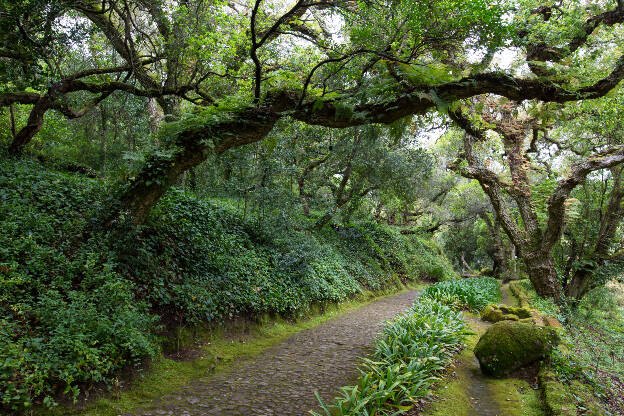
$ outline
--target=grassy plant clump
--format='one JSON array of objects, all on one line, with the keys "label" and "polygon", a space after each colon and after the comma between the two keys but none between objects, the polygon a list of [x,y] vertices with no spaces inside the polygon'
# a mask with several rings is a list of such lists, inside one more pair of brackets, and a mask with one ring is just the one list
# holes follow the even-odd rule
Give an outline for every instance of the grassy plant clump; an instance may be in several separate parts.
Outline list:
[{"label": "grassy plant clump", "polygon": [[445,281],[428,287],[423,291],[422,297],[435,300],[458,309],[467,309],[473,311],[479,311],[489,304],[497,302],[501,299],[499,283],[496,279],[489,277],[484,277],[480,278],[472,278],[460,280]]},{"label": "grassy plant clump", "polygon": [[380,337],[376,342],[375,351],[370,359],[365,359],[360,371],[362,375],[357,385],[342,387],[342,393],[331,406],[326,405],[319,399],[325,415],[394,415],[403,413],[411,409],[418,398],[426,396],[432,383],[439,380],[439,374],[450,362],[453,356],[464,344],[466,338],[470,333],[461,317],[461,312],[434,299],[422,296],[409,311],[386,324]]}]

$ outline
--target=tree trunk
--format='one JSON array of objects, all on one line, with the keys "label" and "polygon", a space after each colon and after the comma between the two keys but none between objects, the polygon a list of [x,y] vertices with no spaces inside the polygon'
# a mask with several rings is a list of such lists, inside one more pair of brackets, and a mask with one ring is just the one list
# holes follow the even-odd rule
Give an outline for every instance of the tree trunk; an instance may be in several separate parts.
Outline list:
[{"label": "tree trunk", "polygon": [[102,174],[106,173],[107,163],[107,142],[106,131],[107,119],[105,110],[102,106],[100,113],[101,130],[100,134],[101,138],[102,163],[101,168]]},{"label": "tree trunk", "polygon": [[573,274],[572,278],[568,284],[565,289],[566,296],[579,300],[591,289],[591,281],[594,275],[593,267],[591,270],[584,269],[578,270]]},{"label": "tree trunk", "polygon": [[557,276],[554,259],[550,253],[530,253],[522,257],[526,265],[529,278],[538,294],[542,297],[551,298],[558,302],[562,300],[562,289]]},{"label": "tree trunk", "polygon": [[465,259],[464,253],[462,251],[461,258],[462,264],[463,266],[461,267],[465,267],[472,276],[476,275],[476,274],[472,268],[470,266]]},{"label": "tree trunk", "polygon": [[18,155],[23,153],[25,147],[31,140],[41,129],[43,125],[44,117],[45,112],[49,109],[51,104],[50,100],[44,97],[37,102],[32,109],[26,125],[16,134],[9,148],[10,155]]},{"label": "tree trunk", "polygon": [[17,134],[15,119],[14,108],[13,104],[12,103],[9,107],[10,119],[11,129],[12,137],[14,140]]},{"label": "tree trunk", "polygon": [[503,280],[505,283],[513,280],[517,280],[518,278],[517,270],[516,251],[514,244],[510,242],[504,247],[504,255],[505,271]]},{"label": "tree trunk", "polygon": [[164,114],[162,110],[158,104],[156,98],[150,98],[148,101],[148,109],[150,126],[150,130],[152,134],[156,133],[161,125]]},{"label": "tree trunk", "polygon": [[315,224],[313,228],[313,229],[318,230],[322,229],[333,217],[335,212],[331,211],[323,215]]},{"label": "tree trunk", "polygon": [[[136,225],[144,221],[152,208],[171,185],[175,184],[177,179],[186,171],[196,166],[205,160],[209,155],[222,153],[230,148],[259,141],[268,134],[279,117],[274,108],[280,109],[278,105],[273,108],[266,108],[249,107],[218,121],[206,125],[201,128],[194,128],[184,131],[177,136],[167,150],[154,155],[146,162],[142,170],[134,179],[120,199],[122,211],[127,211]],[[112,214],[110,220],[114,220],[116,215]]]},{"label": "tree trunk", "polygon": [[[575,271],[571,279],[564,289],[567,296],[579,300],[595,286],[594,278],[597,269],[604,264],[605,259],[608,255],[611,246],[616,235],[617,230],[621,223],[624,212],[624,206],[622,203],[624,199],[624,170],[621,166],[611,170],[614,179],[614,183],[609,200],[602,219],[598,236],[595,246],[590,258],[594,263],[590,266]],[[581,249],[581,253],[572,253],[571,259],[575,259],[580,258],[583,254]]]},{"label": "tree trunk", "polygon": [[487,254],[492,260],[493,264],[492,268],[493,276],[499,278],[503,276],[507,273],[508,263],[505,254],[505,245],[503,244],[503,240],[500,229],[500,220],[494,211],[493,215],[494,219],[493,223],[486,212],[480,212],[479,216],[485,223],[491,235],[492,241],[492,247],[487,250]]}]

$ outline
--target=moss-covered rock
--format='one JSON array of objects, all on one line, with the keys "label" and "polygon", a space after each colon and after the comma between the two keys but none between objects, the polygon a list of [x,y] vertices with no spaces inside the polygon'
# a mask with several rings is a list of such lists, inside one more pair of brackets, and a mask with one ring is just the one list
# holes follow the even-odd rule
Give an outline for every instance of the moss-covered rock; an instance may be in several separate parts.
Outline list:
[{"label": "moss-covered rock", "polygon": [[490,304],[484,308],[481,314],[481,318],[485,321],[494,323],[505,320],[510,320],[517,321],[521,319],[531,318],[532,314],[532,310],[525,308],[511,307],[504,305],[498,305]]},{"label": "moss-covered rock", "polygon": [[509,288],[512,293],[518,300],[522,308],[530,308],[530,303],[529,294],[522,288],[522,283],[519,279],[518,281],[513,281],[509,283]]},{"label": "moss-covered rock", "polygon": [[504,305],[500,305],[499,308],[504,314],[514,315],[518,317],[519,319],[523,319],[532,317],[532,313],[531,309],[523,307],[512,307]]},{"label": "moss-covered rock", "polygon": [[490,267],[483,267],[479,272],[480,275],[482,276],[495,277],[495,275],[493,269]]},{"label": "moss-covered rock", "polygon": [[557,318],[550,316],[545,316],[543,318],[545,326],[551,327],[559,329],[560,329],[564,328]]},{"label": "moss-covered rock", "polygon": [[476,356],[480,364],[482,373],[496,377],[502,377],[517,369],[532,363],[548,355],[553,348],[559,341],[559,337],[556,331],[551,328],[543,327],[528,323],[506,320],[493,324],[480,339],[474,350]]}]

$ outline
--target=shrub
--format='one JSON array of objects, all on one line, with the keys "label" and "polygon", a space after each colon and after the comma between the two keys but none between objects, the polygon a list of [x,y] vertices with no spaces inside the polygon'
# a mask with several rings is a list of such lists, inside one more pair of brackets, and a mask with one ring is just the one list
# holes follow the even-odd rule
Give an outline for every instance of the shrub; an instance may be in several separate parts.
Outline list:
[{"label": "shrub", "polygon": [[431,384],[439,379],[439,374],[450,362],[454,353],[463,347],[466,336],[471,334],[462,319],[460,309],[467,307],[476,308],[501,298],[497,280],[490,278],[476,278],[467,280],[438,282],[427,288],[409,311],[386,324],[375,344],[375,351],[370,359],[365,359],[360,370],[361,377],[357,385],[343,387],[332,405],[328,406],[317,396],[326,416],[337,415],[397,415],[411,409],[415,400],[426,395]]},{"label": "shrub", "polygon": [[435,282],[460,279],[447,259],[442,253],[441,249],[432,241],[420,236],[409,236],[411,254],[419,260],[411,264],[412,269],[411,273],[418,276],[418,278]]},{"label": "shrub", "polygon": [[96,181],[50,172],[31,162],[25,161],[16,162],[2,161],[0,165],[0,252],[0,392],[0,407],[17,410],[29,407],[34,397],[44,397],[49,404],[52,396],[61,391],[75,396],[78,392],[77,384],[88,382],[108,381],[113,373],[128,365],[136,364],[156,353],[155,317],[149,313],[146,303],[135,297],[136,285],[119,272],[116,256],[106,249],[105,236],[97,236],[79,242],[79,237],[89,218],[98,207],[97,201],[101,199],[102,188]]}]

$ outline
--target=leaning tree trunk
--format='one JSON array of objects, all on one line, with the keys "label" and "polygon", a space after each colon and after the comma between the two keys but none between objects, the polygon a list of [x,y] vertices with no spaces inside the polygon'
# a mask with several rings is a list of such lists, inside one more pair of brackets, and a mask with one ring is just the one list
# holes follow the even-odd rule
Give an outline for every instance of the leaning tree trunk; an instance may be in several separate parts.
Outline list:
[{"label": "leaning tree trunk", "polygon": [[37,102],[32,109],[26,125],[18,132],[14,135],[13,140],[9,148],[10,155],[19,155],[23,153],[26,146],[41,129],[44,121],[44,115],[51,105],[51,100],[45,96]]},{"label": "leaning tree trunk", "polygon": [[[261,140],[268,134],[279,117],[278,111],[282,111],[279,100],[264,107],[249,107],[234,113],[224,113],[220,118],[199,127],[194,126],[190,122],[188,128],[182,129],[175,137],[169,138],[170,143],[166,148],[149,158],[142,169],[127,187],[125,191],[120,198],[121,212],[127,212],[135,224],[143,223],[153,207],[167,190],[183,173],[199,164],[215,153],[220,154],[233,147],[255,142]],[[112,213],[109,222],[116,219],[119,213]]]},{"label": "leaning tree trunk", "polygon": [[589,269],[591,270],[586,269],[578,270],[573,274],[572,278],[566,287],[565,292],[567,296],[574,299],[579,300],[591,289],[591,282],[595,272],[594,268]]}]

